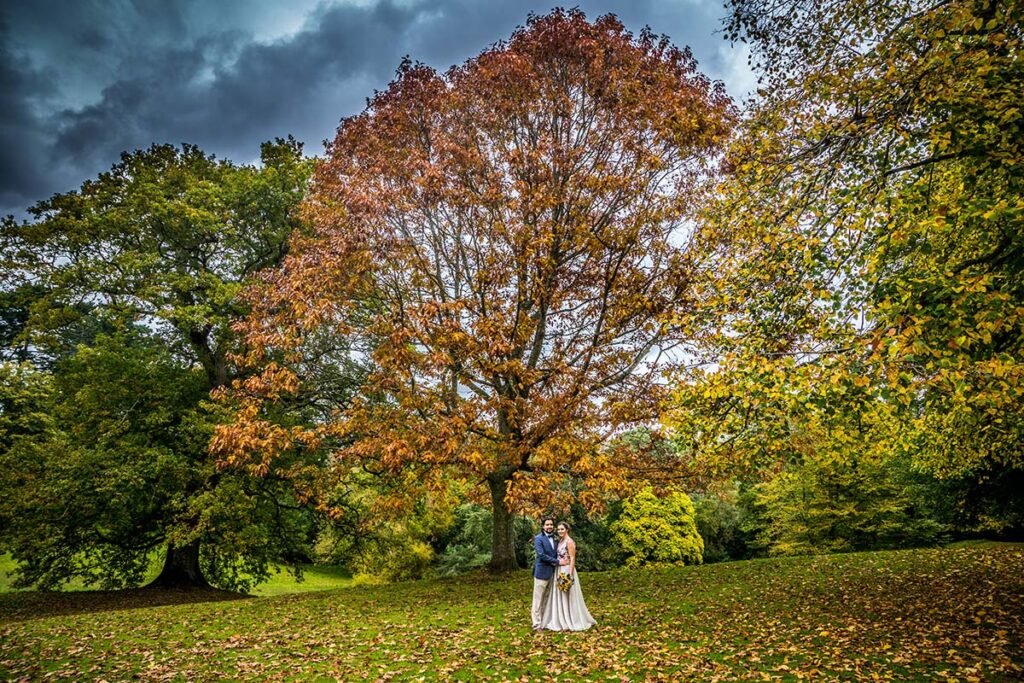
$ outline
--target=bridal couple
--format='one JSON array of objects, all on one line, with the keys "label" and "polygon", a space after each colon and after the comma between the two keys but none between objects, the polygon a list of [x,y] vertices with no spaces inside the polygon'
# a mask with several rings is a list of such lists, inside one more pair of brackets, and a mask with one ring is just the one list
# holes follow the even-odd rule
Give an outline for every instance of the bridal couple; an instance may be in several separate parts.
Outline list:
[{"label": "bridal couple", "polygon": [[585,630],[596,624],[585,604],[576,569],[576,544],[569,535],[570,527],[563,521],[556,526],[553,518],[547,517],[542,520],[542,531],[534,537],[535,560],[532,617],[534,630],[575,631]]}]

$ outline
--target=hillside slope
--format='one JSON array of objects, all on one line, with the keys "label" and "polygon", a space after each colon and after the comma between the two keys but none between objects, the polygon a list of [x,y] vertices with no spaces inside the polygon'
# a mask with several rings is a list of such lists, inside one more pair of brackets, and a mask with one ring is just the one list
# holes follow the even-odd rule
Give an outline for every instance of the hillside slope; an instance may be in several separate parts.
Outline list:
[{"label": "hillside slope", "polygon": [[64,680],[403,680],[536,680],[558,675],[564,680],[700,680],[897,679],[1013,680],[1022,676],[1024,644],[1024,547],[1009,545],[747,561],[706,566],[583,574],[580,582],[599,626],[585,633],[532,633],[528,616],[532,578],[525,571],[502,578],[484,575],[275,597],[120,610],[0,623],[0,678]]}]

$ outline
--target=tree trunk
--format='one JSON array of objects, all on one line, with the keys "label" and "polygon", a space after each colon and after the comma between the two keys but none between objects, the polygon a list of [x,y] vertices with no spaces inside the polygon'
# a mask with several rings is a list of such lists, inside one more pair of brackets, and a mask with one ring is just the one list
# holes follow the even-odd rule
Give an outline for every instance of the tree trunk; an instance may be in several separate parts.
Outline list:
[{"label": "tree trunk", "polygon": [[506,476],[492,475],[488,480],[492,500],[493,520],[492,549],[492,556],[489,568],[492,572],[503,572],[517,569],[512,524],[513,518],[505,501],[505,497],[509,480]]},{"label": "tree trunk", "polygon": [[181,547],[168,546],[165,558],[165,562],[160,574],[150,585],[164,587],[200,587],[207,588],[211,586],[202,574],[199,561],[199,544],[197,540],[185,546]]}]

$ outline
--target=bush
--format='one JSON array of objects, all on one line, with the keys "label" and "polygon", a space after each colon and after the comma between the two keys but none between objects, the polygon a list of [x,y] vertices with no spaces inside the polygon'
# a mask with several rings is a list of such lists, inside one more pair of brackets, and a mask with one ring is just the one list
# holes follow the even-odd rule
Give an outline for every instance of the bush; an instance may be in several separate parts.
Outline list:
[{"label": "bush", "polygon": [[483,551],[477,546],[470,544],[454,544],[448,546],[441,555],[437,564],[437,573],[442,576],[452,576],[482,568],[490,562],[491,556],[490,551]]},{"label": "bush", "polygon": [[689,497],[681,492],[672,492],[660,497],[656,496],[651,488],[647,487],[638,494],[624,503],[621,516],[611,526],[614,542],[626,552],[626,567],[635,568],[650,564],[699,564],[703,562],[704,543],[696,527],[694,506]]}]

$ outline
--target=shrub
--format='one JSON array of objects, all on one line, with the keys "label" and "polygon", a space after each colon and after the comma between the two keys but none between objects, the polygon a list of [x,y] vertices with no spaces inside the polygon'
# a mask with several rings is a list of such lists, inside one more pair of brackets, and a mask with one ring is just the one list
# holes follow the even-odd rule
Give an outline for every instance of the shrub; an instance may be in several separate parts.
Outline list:
[{"label": "shrub", "polygon": [[477,545],[460,543],[447,546],[437,562],[437,573],[442,576],[452,576],[482,568],[490,562],[491,554],[489,550],[481,550]]},{"label": "shrub", "polygon": [[681,492],[673,491],[663,496],[656,496],[651,488],[647,487],[635,496],[624,503],[621,516],[612,525],[613,540],[626,552],[626,566],[632,568],[650,564],[699,564],[703,562],[704,543],[696,527],[694,506],[689,497]]}]

